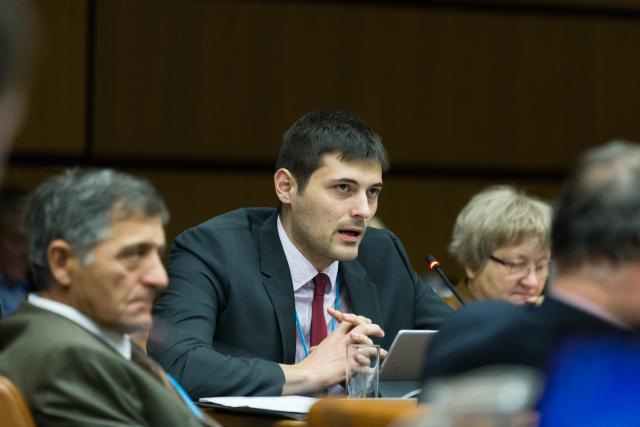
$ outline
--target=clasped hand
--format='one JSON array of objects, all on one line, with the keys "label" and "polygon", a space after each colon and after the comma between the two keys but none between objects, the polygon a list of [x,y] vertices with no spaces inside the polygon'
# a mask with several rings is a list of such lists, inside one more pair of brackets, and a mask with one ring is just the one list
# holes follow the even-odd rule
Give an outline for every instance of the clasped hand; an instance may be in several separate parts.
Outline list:
[{"label": "clasped hand", "polygon": [[[363,316],[342,312],[329,308],[328,313],[340,323],[333,332],[317,346],[311,348],[309,356],[299,363],[312,367],[318,376],[319,388],[326,388],[345,381],[346,372],[346,364],[349,363],[368,367],[369,359],[363,354],[358,355],[353,361],[346,361],[346,345],[351,344],[373,344],[370,336],[384,337],[384,332],[380,326]],[[386,351],[381,348],[381,357],[386,356]]]},{"label": "clasped hand", "polygon": [[[342,312],[329,308],[328,313],[339,323],[335,330],[330,334],[318,345],[311,348],[308,356],[295,365],[279,364],[285,376],[285,383],[282,391],[282,395],[307,393],[326,389],[337,384],[344,382],[346,375],[346,348],[348,344],[372,344],[371,336],[384,337],[384,332],[381,327],[366,317]],[[360,357],[350,362],[362,366],[368,366],[369,361],[365,354]],[[386,356],[386,351],[381,349],[380,357]]]}]

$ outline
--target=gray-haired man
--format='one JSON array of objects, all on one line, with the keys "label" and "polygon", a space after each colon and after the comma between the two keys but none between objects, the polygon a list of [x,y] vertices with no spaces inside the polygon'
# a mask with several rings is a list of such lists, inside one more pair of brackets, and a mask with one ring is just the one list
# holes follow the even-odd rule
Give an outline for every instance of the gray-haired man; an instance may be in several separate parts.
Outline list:
[{"label": "gray-haired man", "polygon": [[151,324],[151,309],[154,299],[167,285],[167,275],[160,258],[165,245],[164,226],[168,219],[168,211],[161,198],[149,183],[111,170],[82,171],[73,170],[47,181],[36,190],[27,207],[27,228],[31,268],[41,293],[31,296],[14,317],[0,324],[0,373],[9,377],[24,394],[39,425],[107,425],[200,426],[208,423],[190,402],[180,400],[178,386],[130,340],[127,334],[148,329]]}]

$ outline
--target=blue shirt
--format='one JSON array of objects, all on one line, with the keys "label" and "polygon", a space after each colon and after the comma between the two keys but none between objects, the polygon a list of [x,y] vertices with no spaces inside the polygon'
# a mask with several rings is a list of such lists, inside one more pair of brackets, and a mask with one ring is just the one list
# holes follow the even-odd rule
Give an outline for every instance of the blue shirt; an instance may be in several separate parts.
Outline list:
[{"label": "blue shirt", "polygon": [[30,287],[30,282],[26,279],[21,280],[10,285],[7,282],[3,274],[0,271],[0,304],[4,309],[4,314],[2,317],[8,317],[14,314],[17,310],[21,302],[25,299]]}]

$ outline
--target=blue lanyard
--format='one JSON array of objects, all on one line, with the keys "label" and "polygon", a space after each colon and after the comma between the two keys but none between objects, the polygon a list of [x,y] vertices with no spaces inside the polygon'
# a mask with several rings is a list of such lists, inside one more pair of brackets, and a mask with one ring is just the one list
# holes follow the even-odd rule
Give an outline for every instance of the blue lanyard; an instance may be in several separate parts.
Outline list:
[{"label": "blue lanyard", "polygon": [[[307,357],[309,353],[308,348],[302,327],[298,315],[297,310],[295,310],[296,320],[296,324],[301,342],[302,343],[305,357]],[[336,290],[335,288],[336,294],[334,304],[334,309],[337,310],[339,309],[340,285],[339,274],[336,278]],[[336,319],[332,318],[330,330],[330,333],[335,330]]]},{"label": "blue lanyard", "polygon": [[203,419],[203,416],[200,410],[193,402],[186,392],[179,384],[171,375],[167,373],[166,376],[169,381],[188,407],[199,419]]}]

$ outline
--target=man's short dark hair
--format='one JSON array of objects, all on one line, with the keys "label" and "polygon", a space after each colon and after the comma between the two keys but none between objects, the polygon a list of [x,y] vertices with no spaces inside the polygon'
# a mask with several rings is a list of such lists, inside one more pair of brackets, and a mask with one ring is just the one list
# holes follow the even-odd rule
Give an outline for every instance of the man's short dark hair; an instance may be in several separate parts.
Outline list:
[{"label": "man's short dark hair", "polygon": [[139,215],[151,218],[156,216],[161,218],[165,224],[169,218],[167,207],[155,188],[148,181],[109,169],[97,169],[93,170],[71,169],[60,175],[53,177],[39,186],[29,198],[26,208],[26,223],[29,258],[34,279],[40,289],[45,289],[51,285],[53,281],[48,262],[47,251],[51,242],[57,239],[65,240],[72,248],[76,256],[84,263],[88,263],[91,250],[110,236],[113,219],[120,220]]},{"label": "man's short dark hair", "polygon": [[640,259],[640,146],[622,141],[613,141],[606,145],[589,150],[582,158],[556,203],[552,225],[552,253],[560,272],[578,266],[583,262],[600,260],[617,264]]},{"label": "man's short dark hair", "polygon": [[276,169],[287,168],[296,178],[300,191],[303,191],[310,177],[321,165],[321,159],[324,154],[337,153],[342,161],[365,160],[379,163],[384,171],[388,170],[389,163],[388,156],[379,136],[365,123],[351,113],[327,109],[323,109],[308,113],[298,119],[284,135],[280,151],[276,165]]},{"label": "man's short dark hair", "polygon": [[36,38],[36,27],[34,23],[33,11],[29,0],[1,0],[0,5],[0,95],[10,87],[19,86],[23,84],[27,77]]}]

